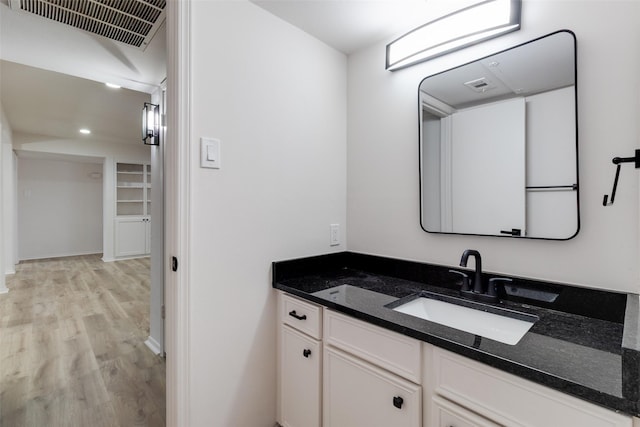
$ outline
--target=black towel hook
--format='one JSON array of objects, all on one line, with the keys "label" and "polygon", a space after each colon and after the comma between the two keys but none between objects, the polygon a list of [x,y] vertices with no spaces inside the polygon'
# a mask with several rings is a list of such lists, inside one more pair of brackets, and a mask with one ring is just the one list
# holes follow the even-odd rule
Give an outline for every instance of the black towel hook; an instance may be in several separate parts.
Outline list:
[{"label": "black towel hook", "polygon": [[635,157],[624,157],[626,158],[617,157],[613,158],[611,162],[617,165],[610,201],[608,195],[604,195],[603,200],[603,206],[611,206],[614,202],[621,167],[621,163],[635,162],[635,168],[638,169],[640,168],[640,149],[635,149]]}]

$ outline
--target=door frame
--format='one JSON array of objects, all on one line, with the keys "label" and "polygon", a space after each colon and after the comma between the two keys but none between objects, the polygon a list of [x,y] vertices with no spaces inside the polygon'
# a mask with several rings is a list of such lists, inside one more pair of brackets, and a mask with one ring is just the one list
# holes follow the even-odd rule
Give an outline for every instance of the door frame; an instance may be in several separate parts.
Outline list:
[{"label": "door frame", "polygon": [[[167,135],[165,142],[165,277],[166,321],[165,325],[167,362],[166,367],[166,426],[190,426],[190,368],[189,364],[190,344],[189,317],[189,277],[190,199],[189,192],[191,172],[189,158],[191,110],[190,94],[191,44],[189,27],[191,12],[191,2],[187,0],[168,0],[167,5],[167,109],[166,113]],[[173,256],[177,261],[177,271],[172,270]]]}]

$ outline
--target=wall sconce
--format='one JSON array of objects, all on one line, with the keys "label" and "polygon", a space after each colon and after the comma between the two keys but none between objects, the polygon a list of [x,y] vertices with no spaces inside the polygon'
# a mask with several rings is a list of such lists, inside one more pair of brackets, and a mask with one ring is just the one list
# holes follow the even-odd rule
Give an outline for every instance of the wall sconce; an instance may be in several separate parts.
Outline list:
[{"label": "wall sconce", "polygon": [[148,103],[144,103],[142,118],[142,138],[145,145],[159,145],[159,105]]},{"label": "wall sconce", "polygon": [[386,69],[392,71],[413,65],[417,63],[512,31],[520,29],[521,0],[484,0],[429,22],[415,29],[390,43],[386,47]]}]

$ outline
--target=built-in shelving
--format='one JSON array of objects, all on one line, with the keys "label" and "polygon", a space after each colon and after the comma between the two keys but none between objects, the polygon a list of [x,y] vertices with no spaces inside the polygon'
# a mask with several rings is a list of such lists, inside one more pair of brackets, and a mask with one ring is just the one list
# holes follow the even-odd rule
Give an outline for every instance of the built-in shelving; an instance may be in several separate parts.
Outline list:
[{"label": "built-in shelving", "polygon": [[151,165],[144,163],[116,163],[116,199],[115,208],[116,212],[115,229],[116,236],[115,241],[115,257],[146,256],[150,251],[151,175]]},{"label": "built-in shelving", "polygon": [[151,169],[149,164],[116,163],[116,216],[145,216],[150,214]]}]

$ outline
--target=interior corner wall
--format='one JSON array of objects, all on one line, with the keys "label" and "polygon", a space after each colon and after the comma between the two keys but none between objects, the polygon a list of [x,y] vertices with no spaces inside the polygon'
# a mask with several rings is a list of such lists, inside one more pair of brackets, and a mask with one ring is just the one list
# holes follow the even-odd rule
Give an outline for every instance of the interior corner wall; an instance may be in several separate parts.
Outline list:
[{"label": "interior corner wall", "polygon": [[[345,56],[250,2],[226,1],[192,1],[191,6],[191,132],[190,217],[189,300],[190,348],[189,353],[190,421],[193,426],[273,426],[276,416],[276,306],[270,271],[272,261],[344,250],[345,244],[329,247],[330,223],[342,224],[341,237],[346,237],[346,62]],[[200,169],[200,137],[220,138],[221,143],[221,169]]]},{"label": "interior corner wall", "polygon": [[2,106],[0,103],[0,165],[2,169],[0,173],[0,241],[4,242],[0,246],[0,294],[7,292],[5,277],[6,272],[12,270],[13,249],[11,244],[13,240],[12,226],[13,216],[11,213],[13,210],[13,198],[11,194],[7,194],[5,191],[9,184],[6,179],[12,180],[12,162],[12,154],[7,160],[7,150],[5,150],[5,146],[11,147],[12,137],[12,132]]},{"label": "interior corner wall", "polygon": [[115,261],[115,254],[115,162],[142,163],[149,163],[150,153],[149,147],[141,143],[111,143],[104,141],[90,141],[75,139],[67,140],[38,135],[14,133],[13,146],[15,150],[26,151],[45,155],[54,154],[100,158],[104,159],[103,164],[103,185],[102,189],[103,197],[103,237],[103,261]]},{"label": "interior corner wall", "polygon": [[19,256],[21,260],[37,259],[98,253],[102,253],[102,179],[92,177],[96,172],[102,176],[102,164],[31,158],[19,159],[18,178]]},{"label": "interior corner wall", "polygon": [[[632,1],[569,1],[553,2],[524,0],[522,6],[522,26],[519,31],[395,72],[384,70],[385,42],[374,45],[350,55],[348,65],[348,213],[349,249],[353,251],[455,266],[466,248],[480,250],[487,271],[591,287],[638,293],[639,284],[638,172],[631,166],[623,166],[614,206],[602,207],[602,196],[610,192],[615,169],[610,160],[616,156],[631,156],[638,144],[640,108],[640,50],[633,47],[640,38],[640,3]],[[425,77],[561,29],[573,30],[577,39],[580,203],[581,229],[575,238],[565,241],[555,241],[469,236],[429,234],[421,230],[418,179],[418,84]]]},{"label": "interior corner wall", "polygon": [[12,148],[11,139],[7,142],[2,142],[1,147],[2,151],[1,158],[2,187],[1,191],[2,203],[3,239],[2,237],[4,264],[4,274],[15,274],[16,247],[15,240],[17,232],[14,228],[15,220],[16,183],[15,180],[15,154]]}]

